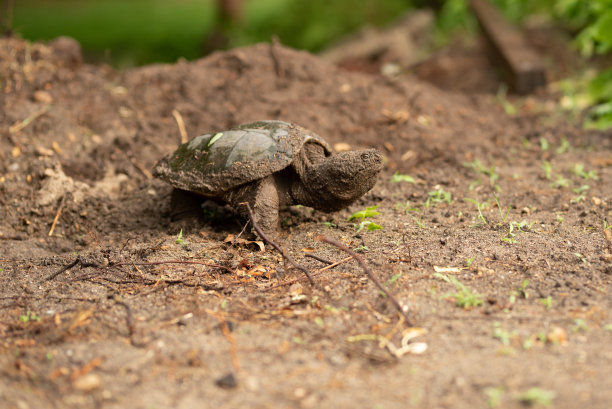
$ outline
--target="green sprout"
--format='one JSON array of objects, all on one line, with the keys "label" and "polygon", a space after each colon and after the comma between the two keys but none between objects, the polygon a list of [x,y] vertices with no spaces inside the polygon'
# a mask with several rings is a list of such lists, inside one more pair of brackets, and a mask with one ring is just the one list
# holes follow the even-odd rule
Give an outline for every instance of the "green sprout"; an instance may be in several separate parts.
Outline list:
[{"label": "green sprout", "polygon": [[584,165],[581,163],[576,163],[570,170],[571,173],[578,177],[585,179],[589,179],[598,180],[599,178],[597,172],[593,170],[586,172],[584,169]]},{"label": "green sprout", "polygon": [[506,212],[504,215],[501,204],[497,196],[498,195],[494,193],[494,197],[496,204],[497,204],[501,219],[501,224],[505,224],[506,221],[510,210],[511,208],[511,204],[509,204],[506,210]]},{"label": "green sprout", "polygon": [[562,154],[568,151],[571,147],[571,145],[565,136],[563,136],[561,142],[560,146],[557,148],[555,152],[558,154]]},{"label": "green sprout", "polygon": [[41,318],[37,315],[28,309],[27,308],[26,314],[19,317],[19,321],[20,321],[24,323],[33,322],[31,321],[40,322]]},{"label": "green sprout", "polygon": [[399,182],[416,183],[416,180],[412,176],[404,174],[401,174],[396,171],[391,177],[391,182],[397,183]]},{"label": "green sprout", "polygon": [[505,346],[511,345],[510,344],[511,339],[517,335],[517,332],[515,331],[510,332],[501,328],[501,323],[499,322],[494,322],[493,325],[493,337],[500,340]]},{"label": "green sprout", "polygon": [[468,269],[470,267],[475,259],[475,256],[471,256],[473,257],[466,258],[465,265]]},{"label": "green sprout", "polygon": [[484,165],[477,159],[471,162],[463,162],[463,166],[470,168],[477,173],[482,174],[489,177],[489,182],[491,186],[495,186],[497,191],[500,188],[494,183],[500,178],[496,171],[494,165],[490,165],[488,168]]},{"label": "green sprout", "polygon": [[181,244],[179,245],[185,246],[185,243],[183,239],[183,231],[184,230],[180,229],[179,233],[175,241],[176,244]]},{"label": "green sprout", "polygon": [[542,136],[539,140],[540,146],[541,151],[547,151],[550,147],[550,145],[547,139],[543,137]]},{"label": "green sprout", "polygon": [[549,296],[545,298],[540,298],[539,301],[547,310],[549,310],[551,309],[553,304],[553,300],[551,296]]},{"label": "green sprout", "polygon": [[453,276],[449,276],[439,273],[434,273],[434,277],[438,278],[451,284],[454,285],[457,290],[457,293],[448,293],[444,294],[441,298],[447,298],[451,297],[455,299],[456,305],[465,309],[473,307],[477,307],[483,304],[482,295],[472,293],[470,289]]},{"label": "green sprout", "polygon": [[587,332],[589,328],[588,327],[585,320],[579,318],[574,320],[574,324],[575,324],[572,328],[573,333],[582,332]]},{"label": "green sprout", "polygon": [[517,243],[517,240],[515,238],[517,232],[522,232],[530,230],[535,222],[528,223],[525,219],[520,222],[513,221],[509,223],[508,227],[509,229],[507,234],[501,238],[501,240],[508,243],[513,244]]},{"label": "green sprout", "polygon": [[367,228],[367,231],[381,230],[382,226],[365,219],[367,218],[376,216],[381,213],[375,210],[380,206],[376,205],[374,206],[366,207],[366,209],[353,213],[347,220],[361,219],[360,224],[353,224],[357,231],[357,233],[361,232],[365,228]]},{"label": "green sprout", "polygon": [[589,263],[588,262],[585,256],[580,253],[576,252],[572,254],[580,261],[585,264]]},{"label": "green sprout", "polygon": [[570,180],[561,176],[558,176],[556,181],[552,183],[551,182],[551,187],[556,188],[569,187],[571,182]]},{"label": "green sprout", "polygon": [[433,191],[428,192],[428,197],[425,203],[425,207],[430,207],[433,202],[435,204],[440,203],[451,203],[452,199],[451,193],[446,191],[441,188]]},{"label": "green sprout", "polygon": [[321,222],[327,228],[334,228],[338,226],[332,221]]},{"label": "green sprout", "polygon": [[421,210],[420,209],[416,207],[412,207],[410,204],[410,201],[407,201],[405,204],[399,203],[396,204],[395,207],[396,210],[403,210],[407,214],[410,212],[418,212]]},{"label": "green sprout", "polygon": [[502,386],[497,386],[495,387],[488,387],[483,390],[484,393],[487,397],[487,406],[490,408],[495,408],[499,406],[502,398],[505,392],[505,388]]},{"label": "green sprout", "polygon": [[551,406],[552,400],[556,397],[556,393],[553,391],[545,390],[538,387],[532,387],[526,391],[518,395],[517,395],[516,399],[521,402],[526,404],[533,405],[538,404],[546,406]]},{"label": "green sprout", "polygon": [[482,225],[486,225],[489,223],[488,222],[484,215],[482,211],[488,204],[488,202],[485,202],[481,203],[476,199],[468,198],[464,198],[464,201],[475,204],[477,208],[478,212],[478,217],[477,217],[482,223]]},{"label": "green sprout", "polygon": [[547,180],[551,180],[552,176],[552,166],[550,162],[548,161],[544,161],[544,162],[542,165],[542,170],[543,168],[545,175],[545,177]]},{"label": "green sprout", "polygon": [[349,221],[355,219],[361,219],[363,220],[368,217],[372,217],[376,216],[380,214],[381,213],[375,210],[379,207],[379,205],[375,205],[375,206],[366,207],[366,209],[353,213],[347,220]]}]

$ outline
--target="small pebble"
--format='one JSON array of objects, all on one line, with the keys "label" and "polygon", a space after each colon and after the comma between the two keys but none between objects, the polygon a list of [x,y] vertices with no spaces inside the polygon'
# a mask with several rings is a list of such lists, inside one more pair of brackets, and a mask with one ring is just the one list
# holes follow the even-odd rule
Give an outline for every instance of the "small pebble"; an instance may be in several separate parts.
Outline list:
[{"label": "small pebble", "polygon": [[40,90],[39,91],[35,91],[33,95],[33,99],[37,102],[45,104],[50,104],[53,102],[53,98],[50,93]]},{"label": "small pebble", "polygon": [[73,381],[73,386],[77,389],[84,392],[90,392],[97,389],[101,386],[101,380],[100,376],[94,373],[89,373],[82,376]]},{"label": "small pebble", "polygon": [[219,378],[215,381],[215,384],[219,387],[225,389],[232,389],[237,387],[237,380],[235,376],[232,372],[229,373]]}]

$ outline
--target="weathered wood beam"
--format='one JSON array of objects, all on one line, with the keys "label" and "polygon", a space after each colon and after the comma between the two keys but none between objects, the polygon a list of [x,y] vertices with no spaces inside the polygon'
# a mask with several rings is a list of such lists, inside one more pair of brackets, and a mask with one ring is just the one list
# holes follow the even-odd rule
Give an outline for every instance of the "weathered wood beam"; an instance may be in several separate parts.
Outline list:
[{"label": "weathered wood beam", "polygon": [[546,85],[546,79],[543,61],[531,48],[522,32],[503,18],[496,8],[486,0],[471,0],[470,5],[476,16],[483,32],[493,51],[496,60],[503,70],[507,81],[513,91],[523,94],[533,92],[537,87]]}]

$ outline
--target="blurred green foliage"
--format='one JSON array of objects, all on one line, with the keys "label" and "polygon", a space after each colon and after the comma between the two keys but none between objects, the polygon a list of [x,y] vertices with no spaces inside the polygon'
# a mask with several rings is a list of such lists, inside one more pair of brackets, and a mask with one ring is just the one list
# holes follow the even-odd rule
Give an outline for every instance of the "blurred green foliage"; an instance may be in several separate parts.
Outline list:
[{"label": "blurred green foliage", "polygon": [[[612,54],[612,0],[541,0],[537,1],[525,0],[489,0],[496,5],[509,20],[518,23],[536,14],[542,19],[548,19],[565,28],[574,35],[574,46],[587,58],[597,54]],[[569,105],[574,109],[589,107],[584,124],[586,128],[607,129],[612,128],[612,68],[608,68],[587,79],[581,78],[567,79],[563,87],[571,90],[571,99],[575,101]],[[460,31],[468,33],[476,33],[477,25],[468,5],[469,0],[445,0],[438,15],[435,39],[438,45],[453,37],[453,33]]]},{"label": "blurred green foliage", "polygon": [[[173,62],[179,58],[194,59],[202,56],[208,36],[217,28],[217,2],[213,0],[182,0],[178,1],[154,0],[90,0],[86,1],[72,0],[16,0],[14,4],[13,30],[25,38],[32,40],[47,40],[62,35],[71,36],[80,41],[87,59],[107,62],[120,67],[158,62]],[[337,38],[366,24],[380,25],[388,23],[410,8],[412,0],[360,0],[358,7],[353,0],[245,0],[242,20],[222,28],[228,40],[226,47],[234,47],[270,40],[276,34],[282,43],[295,48],[317,51]]]}]

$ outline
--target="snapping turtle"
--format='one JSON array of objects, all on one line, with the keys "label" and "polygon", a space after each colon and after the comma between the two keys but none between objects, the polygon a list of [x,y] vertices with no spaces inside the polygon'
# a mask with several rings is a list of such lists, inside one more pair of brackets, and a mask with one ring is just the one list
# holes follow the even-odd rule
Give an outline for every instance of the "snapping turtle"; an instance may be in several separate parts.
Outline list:
[{"label": "snapping turtle", "polygon": [[328,144],[316,134],[299,126],[280,121],[259,121],[242,125],[227,131],[199,136],[183,144],[173,153],[160,160],[153,169],[153,174],[178,189],[193,192],[206,197],[221,199],[229,203],[246,218],[248,212],[242,202],[248,202],[253,210],[255,220],[264,232],[273,232],[278,226],[279,206],[300,204],[328,212],[342,209],[366,193],[373,187],[382,168],[382,156],[377,150],[371,149],[333,154]]}]

